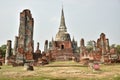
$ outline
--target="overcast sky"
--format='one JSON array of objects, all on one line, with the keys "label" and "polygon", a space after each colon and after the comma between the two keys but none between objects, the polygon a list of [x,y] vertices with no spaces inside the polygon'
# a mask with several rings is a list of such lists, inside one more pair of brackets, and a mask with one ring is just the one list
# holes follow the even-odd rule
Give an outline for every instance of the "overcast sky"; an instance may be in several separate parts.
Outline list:
[{"label": "overcast sky", "polygon": [[[81,38],[84,38],[86,42],[90,40],[94,40],[96,41],[99,37],[99,36],[102,32],[105,33],[107,38],[109,38],[110,44],[120,44],[120,0],[0,0],[0,45],[5,44],[7,40],[12,40],[13,45],[14,43],[14,37],[18,35],[19,23],[19,14],[25,9],[30,9],[35,22],[34,25],[34,44],[36,45],[38,41],[39,43],[40,41],[40,48],[43,49],[44,41],[47,40],[51,40],[53,36],[54,39],[55,37],[55,36],[58,31],[58,29],[59,27],[61,14],[62,2],[64,7],[64,12],[67,29],[71,36],[71,39],[74,35],[75,40],[77,40],[79,45],[79,43]],[[36,50],[36,46],[35,47]]]}]

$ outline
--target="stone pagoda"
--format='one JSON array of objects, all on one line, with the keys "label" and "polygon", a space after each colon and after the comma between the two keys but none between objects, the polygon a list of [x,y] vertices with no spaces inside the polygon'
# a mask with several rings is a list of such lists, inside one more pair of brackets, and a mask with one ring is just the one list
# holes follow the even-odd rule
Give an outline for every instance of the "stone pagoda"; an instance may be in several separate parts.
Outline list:
[{"label": "stone pagoda", "polygon": [[[48,51],[48,52],[51,56],[53,60],[58,61],[63,61],[72,60],[72,59],[74,55],[74,50],[75,52],[74,48],[75,49],[74,47],[78,47],[77,46],[76,42],[77,43],[73,38],[73,41],[71,41],[70,35],[67,31],[67,26],[66,28],[64,13],[63,9],[62,7],[61,15],[61,19],[59,29],[56,35],[55,40],[52,38],[52,40],[48,43],[50,44],[45,44],[45,46],[49,45],[49,48],[45,47],[44,52],[47,53],[46,51]],[[73,42],[76,44],[71,43]]]}]

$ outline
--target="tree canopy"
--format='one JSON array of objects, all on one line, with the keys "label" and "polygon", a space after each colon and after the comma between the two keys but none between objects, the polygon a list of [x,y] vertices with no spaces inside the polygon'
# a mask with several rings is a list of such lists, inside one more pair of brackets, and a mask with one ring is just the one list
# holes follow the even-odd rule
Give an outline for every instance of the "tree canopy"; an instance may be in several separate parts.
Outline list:
[{"label": "tree canopy", "polygon": [[0,49],[0,53],[4,58],[6,51],[6,45],[5,44],[1,46]]},{"label": "tree canopy", "polygon": [[88,51],[89,52],[93,50],[93,40],[92,42],[91,40],[87,42],[87,46],[86,47]]},{"label": "tree canopy", "polygon": [[120,54],[120,45],[118,45],[115,47],[118,54]]}]

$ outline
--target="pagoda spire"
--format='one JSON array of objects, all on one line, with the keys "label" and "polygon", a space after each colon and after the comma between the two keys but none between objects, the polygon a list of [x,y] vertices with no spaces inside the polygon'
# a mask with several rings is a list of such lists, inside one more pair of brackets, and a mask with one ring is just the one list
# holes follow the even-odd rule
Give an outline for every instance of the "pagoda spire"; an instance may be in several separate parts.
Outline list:
[{"label": "pagoda spire", "polygon": [[75,42],[74,35],[72,41]]},{"label": "pagoda spire", "polygon": [[59,30],[61,32],[67,32],[67,28],[66,27],[64,14],[63,8],[62,6],[61,18]]},{"label": "pagoda spire", "polygon": [[61,19],[58,33],[56,34],[55,41],[71,41],[71,39],[69,33],[68,34],[67,29],[65,24],[65,20],[63,8],[62,7],[61,14]]}]

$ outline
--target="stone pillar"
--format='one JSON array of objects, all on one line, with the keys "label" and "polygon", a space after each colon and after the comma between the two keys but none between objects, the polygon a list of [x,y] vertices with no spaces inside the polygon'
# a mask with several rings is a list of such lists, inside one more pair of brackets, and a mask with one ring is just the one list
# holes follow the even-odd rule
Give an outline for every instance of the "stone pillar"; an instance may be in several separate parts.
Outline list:
[{"label": "stone pillar", "polygon": [[97,48],[100,48],[101,47],[100,43],[100,39],[97,39]]},{"label": "stone pillar", "polygon": [[12,51],[11,44],[11,40],[7,40],[6,50],[5,61],[5,65],[8,65],[8,62],[9,58],[12,54],[11,49]]},{"label": "stone pillar", "polygon": [[100,37],[100,41],[102,52],[101,62],[105,63],[104,62],[104,55],[106,54],[105,49],[105,38],[106,40],[105,35],[104,33],[101,33]]},{"label": "stone pillar", "polygon": [[80,41],[80,53],[83,53],[85,48],[84,41],[83,37]]},{"label": "stone pillar", "polygon": [[97,42],[93,41],[93,51],[96,51],[96,43]]},{"label": "stone pillar", "polygon": [[105,47],[103,39],[101,39],[101,43],[102,51],[102,55],[106,54],[105,53],[104,45]]},{"label": "stone pillar", "polygon": [[84,39],[82,38],[80,42],[80,46],[82,47],[86,46],[84,44]]},{"label": "stone pillar", "polygon": [[48,40],[46,40],[44,46],[44,52],[46,53],[48,50]]},{"label": "stone pillar", "polygon": [[75,51],[76,50],[78,46],[77,45],[77,41],[75,41],[74,36],[72,42],[72,47],[74,50]]},{"label": "stone pillar", "polygon": [[110,39],[106,39],[106,51],[109,52],[110,51],[109,40]]},{"label": "stone pillar", "polygon": [[39,41],[37,44],[37,50],[39,50]]},{"label": "stone pillar", "polygon": [[16,55],[17,53],[18,42],[18,38],[19,37],[15,36],[14,47],[13,51],[13,55]]},{"label": "stone pillar", "polygon": [[41,50],[39,48],[39,42],[37,42],[37,48],[35,52],[37,54],[41,54]]},{"label": "stone pillar", "polygon": [[103,33],[101,33],[100,38],[101,42],[102,54],[102,55],[106,54],[105,49],[105,34]]}]

